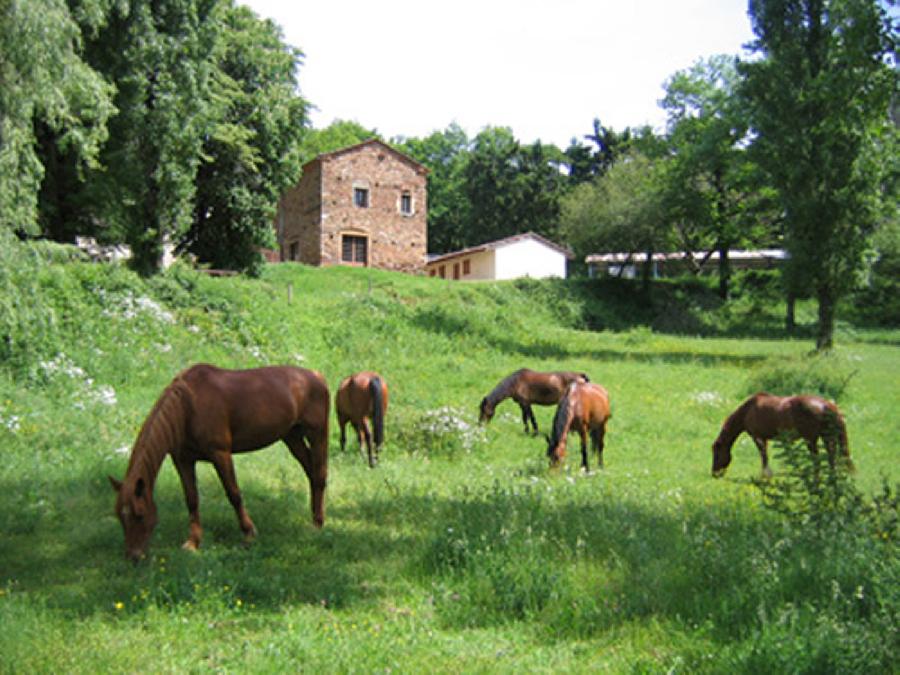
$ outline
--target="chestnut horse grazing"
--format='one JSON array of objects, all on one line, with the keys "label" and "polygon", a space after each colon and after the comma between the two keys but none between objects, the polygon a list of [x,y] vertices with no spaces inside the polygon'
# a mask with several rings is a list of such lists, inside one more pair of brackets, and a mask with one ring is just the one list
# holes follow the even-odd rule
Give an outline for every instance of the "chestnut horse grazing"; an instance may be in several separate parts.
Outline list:
[{"label": "chestnut horse grazing", "polygon": [[505,378],[481,401],[479,420],[482,423],[490,422],[495,413],[496,406],[507,398],[511,398],[520,405],[525,432],[528,433],[528,424],[530,419],[534,434],[538,434],[538,427],[530,404],[551,405],[558,404],[568,386],[576,381],[589,382],[587,374],[572,372],[539,372],[524,368],[514,372]]},{"label": "chestnut horse grazing", "polygon": [[318,528],[324,524],[324,495],[327,479],[327,446],[330,397],[325,379],[317,372],[290,366],[260,368],[247,370],[228,370],[200,363],[178,374],[162,393],[144,422],[133,447],[123,482],[109,477],[117,493],[115,509],[124,529],[127,557],[135,561],[144,556],[157,519],[153,490],[160,467],[167,454],[171,455],[182,484],[190,519],[189,536],[183,547],[192,551],[200,547],[202,535],[194,464],[200,459],[213,464],[239,520],[240,527],[248,541],[255,537],[256,529],[245,509],[235,475],[232,454],[257,450],[282,439],[306,472],[310,485],[313,522]]},{"label": "chestnut horse grazing", "polygon": [[[370,467],[374,468],[378,460],[378,453],[383,442],[384,430],[384,420],[388,403],[388,389],[384,378],[374,372],[364,371],[346,377],[341,383],[335,397],[336,411],[340,429],[340,448],[344,450],[346,441],[345,428],[348,420],[356,431],[361,449],[365,441]],[[372,429],[370,433],[368,419],[372,419]]]},{"label": "chestnut horse grazing", "polygon": [[836,450],[838,445],[849,470],[854,470],[850,459],[846,428],[842,414],[834,403],[817,396],[800,396],[782,397],[760,392],[750,397],[743,403],[726,419],[718,436],[712,445],[713,455],[712,475],[717,478],[724,474],[731,461],[731,449],[738,436],[746,430],[760,450],[763,476],[771,476],[772,472],[768,465],[767,442],[782,432],[794,432],[804,439],[813,455],[818,451],[817,442],[820,437],[824,439],[830,466],[834,469]]},{"label": "chestnut horse grazing", "polygon": [[585,382],[574,382],[566,391],[559,403],[554,417],[552,437],[548,437],[548,454],[552,465],[556,465],[565,457],[566,451],[567,437],[570,431],[576,431],[580,434],[581,442],[582,466],[586,473],[588,470],[587,434],[590,434],[593,448],[597,451],[599,468],[603,468],[603,454],[606,425],[611,416],[611,411],[608,393],[601,385]]}]

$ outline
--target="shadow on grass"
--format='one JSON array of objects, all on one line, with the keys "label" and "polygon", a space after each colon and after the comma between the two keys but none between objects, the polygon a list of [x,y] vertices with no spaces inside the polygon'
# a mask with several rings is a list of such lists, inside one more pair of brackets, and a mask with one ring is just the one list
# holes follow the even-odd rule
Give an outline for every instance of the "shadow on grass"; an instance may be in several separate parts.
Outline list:
[{"label": "shadow on grass", "polygon": [[[201,498],[205,532],[204,547],[196,554],[178,548],[187,532],[187,519],[179,487],[169,480],[157,493],[159,521],[147,559],[136,566],[124,560],[121,528],[111,512],[113,498],[105,479],[78,479],[46,483],[47,514],[14,527],[22,486],[8,481],[0,485],[0,508],[6,513],[0,562],[2,582],[15,591],[41,598],[49,608],[79,617],[115,613],[119,602],[124,613],[140,613],[153,604],[161,608],[204,607],[217,612],[237,606],[273,611],[296,604],[342,608],[365,606],[395,594],[397,578],[415,582],[434,595],[439,620],[452,627],[502,624],[511,620],[537,621],[554,616],[544,635],[549,640],[582,636],[651,615],[679,621],[721,621],[742,626],[752,618],[758,590],[746,561],[767,551],[757,522],[743,516],[726,518],[716,512],[669,513],[609,496],[600,476],[576,479],[597,481],[598,493],[565,495],[565,486],[541,480],[533,486],[478,488],[449,496],[407,493],[398,489],[328,504],[326,528],[318,532],[309,524],[306,481],[298,475],[287,487],[268,493],[248,479],[243,486],[245,501],[260,533],[257,542],[246,548],[227,500],[203,485]],[[594,585],[579,583],[570,570],[584,563],[612,574],[612,578],[594,577]],[[551,500],[546,495],[559,490],[564,494]],[[370,480],[383,480],[373,471]]]}]

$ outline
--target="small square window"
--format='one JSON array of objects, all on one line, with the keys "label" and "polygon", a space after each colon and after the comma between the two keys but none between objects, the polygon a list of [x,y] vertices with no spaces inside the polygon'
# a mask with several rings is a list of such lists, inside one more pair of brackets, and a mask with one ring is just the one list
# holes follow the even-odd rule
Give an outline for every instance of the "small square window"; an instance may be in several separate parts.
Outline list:
[{"label": "small square window", "polygon": [[361,208],[368,208],[369,204],[369,190],[366,188],[354,188],[354,205]]},{"label": "small square window", "polygon": [[400,200],[400,212],[404,215],[411,215],[413,211],[412,210],[412,195],[408,192],[402,192]]}]

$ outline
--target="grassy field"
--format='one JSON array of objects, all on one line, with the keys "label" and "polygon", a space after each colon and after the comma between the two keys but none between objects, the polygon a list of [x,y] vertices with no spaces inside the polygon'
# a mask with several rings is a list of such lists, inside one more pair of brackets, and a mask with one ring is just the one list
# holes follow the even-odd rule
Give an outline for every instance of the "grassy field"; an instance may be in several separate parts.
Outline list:
[{"label": "grassy field", "polygon": [[[0,443],[0,672],[262,671],[359,672],[886,672],[897,666],[900,572],[894,487],[898,480],[900,333],[841,327],[835,355],[809,357],[810,341],[777,338],[777,316],[744,303],[722,308],[675,296],[628,315],[627,287],[549,282],[458,284],[366,270],[271,266],[260,280],[207,278],[182,269],[145,283],[121,269],[0,251]],[[248,548],[211,466],[198,467],[205,546],[195,555],[181,550],[188,520],[174,467],[166,461],[155,491],[160,519],[146,562],[127,564],[107,475],[122,477],[133,437],[158,394],[178,371],[199,360],[236,368],[288,362],[322,371],[333,390],[343,376],[361,368],[377,369],[392,387],[382,463],[371,471],[356,448],[341,454],[333,422],[325,528],[317,532],[309,521],[307,480],[283,445],[235,458],[237,476],[260,537]],[[785,502],[799,509],[792,517],[767,507],[754,480],[759,475],[759,454],[746,436],[739,441],[726,479],[710,479],[711,444],[724,417],[750,392],[759,386],[814,387],[840,396],[858,474],[837,486],[839,509],[826,519],[799,513],[803,504],[825,505],[822,496]],[[520,367],[583,370],[610,391],[613,407],[603,471],[581,474],[575,442],[564,468],[548,470],[544,440],[523,434],[516,404],[505,402],[489,427],[477,427],[477,403],[503,376]],[[776,480],[790,475],[790,456],[775,456]],[[548,429],[553,409],[535,408],[541,429]],[[688,327],[702,338],[662,331]]]}]

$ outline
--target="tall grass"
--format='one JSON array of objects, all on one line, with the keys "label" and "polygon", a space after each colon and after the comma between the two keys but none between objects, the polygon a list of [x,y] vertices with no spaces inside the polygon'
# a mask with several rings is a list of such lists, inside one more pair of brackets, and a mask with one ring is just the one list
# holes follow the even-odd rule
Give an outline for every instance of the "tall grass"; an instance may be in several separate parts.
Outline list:
[{"label": "tall grass", "polygon": [[[260,280],[208,278],[184,267],[147,282],[120,267],[85,264],[62,248],[3,242],[0,248],[0,540],[0,672],[67,672],[283,670],[441,672],[597,671],[632,672],[872,672],[889,670],[897,654],[896,440],[899,436],[896,339],[868,341],[862,329],[831,359],[809,359],[806,344],[789,340],[683,337],[696,318],[712,333],[729,335],[743,309],[716,305],[714,319],[702,319],[705,290],[662,285],[652,291],[676,304],[666,316],[673,332],[661,332],[657,314],[632,301],[632,286],[589,282],[452,283],[360,269],[313,269],[291,264],[269,267]],[[354,446],[340,453],[333,423],[325,529],[308,526],[306,480],[290,454],[280,446],[235,458],[238,479],[260,538],[247,548],[213,469],[198,467],[205,545],[197,555],[180,550],[188,524],[178,479],[166,462],[155,491],[160,519],[147,562],[127,565],[106,475],[122,476],[133,439],[153,400],[176,372],[198,360],[237,368],[287,362],[321,370],[332,386],[351,371],[370,367],[384,374],[392,393],[381,465],[370,471]],[[739,440],[728,479],[711,481],[711,444],[724,418],[752,388],[823,388],[831,382],[846,416],[858,475],[840,484],[843,516],[826,527],[810,528],[795,515],[819,508],[812,488],[800,507],[777,491],[805,470],[791,454],[774,457],[775,480],[756,488],[760,460],[751,441]],[[504,402],[489,427],[477,426],[477,402],[504,376],[521,366],[582,370],[609,389],[614,409],[603,471],[584,476],[572,461],[551,472],[542,438],[523,435],[516,405]],[[538,423],[547,431],[554,410],[538,408]]]}]

